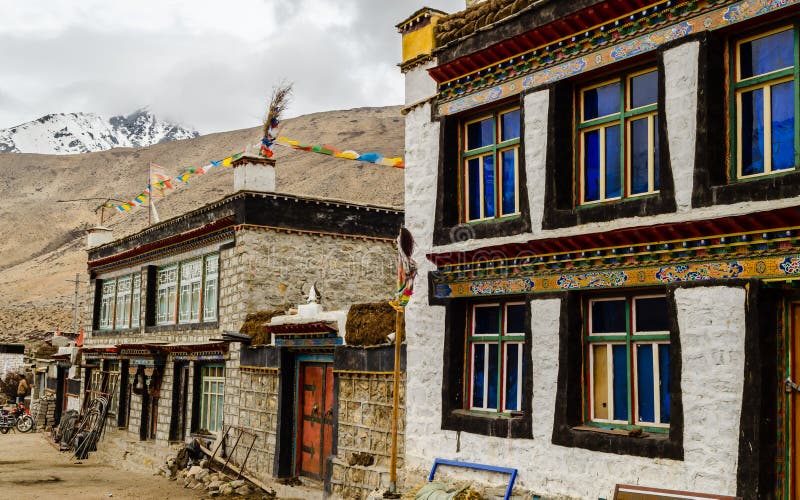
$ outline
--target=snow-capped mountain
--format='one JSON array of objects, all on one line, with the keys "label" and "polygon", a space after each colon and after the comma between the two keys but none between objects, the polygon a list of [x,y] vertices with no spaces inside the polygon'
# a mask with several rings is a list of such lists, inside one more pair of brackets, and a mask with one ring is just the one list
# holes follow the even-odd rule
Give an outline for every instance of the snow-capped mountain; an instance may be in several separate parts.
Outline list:
[{"label": "snow-capped mountain", "polygon": [[147,109],[140,109],[127,116],[115,116],[108,119],[92,113],[69,113],[49,114],[36,120],[6,129],[0,129],[0,153],[76,154],[106,150],[118,147],[142,147],[164,142],[197,137],[199,132],[174,123],[160,120]]}]

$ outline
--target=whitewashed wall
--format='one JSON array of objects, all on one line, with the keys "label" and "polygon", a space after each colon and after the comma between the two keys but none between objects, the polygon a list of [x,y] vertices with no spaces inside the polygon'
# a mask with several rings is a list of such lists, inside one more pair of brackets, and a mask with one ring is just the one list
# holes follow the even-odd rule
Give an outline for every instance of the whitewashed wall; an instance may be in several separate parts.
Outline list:
[{"label": "whitewashed wall", "polygon": [[[678,212],[645,218],[630,218],[555,230],[542,230],[549,93],[546,89],[528,94],[524,98],[526,170],[532,227],[531,234],[459,242],[437,247],[432,246],[439,150],[439,122],[432,123],[429,104],[412,108],[406,118],[406,224],[418,243],[414,254],[420,268],[415,293],[407,310],[407,412],[406,469],[410,483],[438,457],[520,468],[518,485],[539,494],[567,498],[611,498],[615,483],[630,483],[735,495],[736,473],[744,364],[745,292],[742,288],[700,287],[675,291],[682,348],[682,390],[685,427],[683,461],[626,456],[558,446],[551,443],[556,395],[560,298],[532,301],[533,365],[533,439],[495,438],[461,432],[459,452],[456,431],[441,431],[441,391],[445,321],[444,306],[429,306],[427,275],[434,267],[424,256],[429,252],[463,251],[497,244],[635,226],[729,215],[794,204],[795,200],[760,202],[691,209],[691,194],[695,152],[698,42],[689,42],[666,51],[664,56],[666,93],[665,106]],[[417,68],[406,75],[407,92],[417,96],[430,92]],[[455,473],[473,481],[475,473]]]},{"label": "whitewashed wall", "polygon": [[23,361],[24,357],[23,354],[18,354],[0,353],[0,378],[5,378],[6,374],[12,372],[21,372],[23,368]]}]

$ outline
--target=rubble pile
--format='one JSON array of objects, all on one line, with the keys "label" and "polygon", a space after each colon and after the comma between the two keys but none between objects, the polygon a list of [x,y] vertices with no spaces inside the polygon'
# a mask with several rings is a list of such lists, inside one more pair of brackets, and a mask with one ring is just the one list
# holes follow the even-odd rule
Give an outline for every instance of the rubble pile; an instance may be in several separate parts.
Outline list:
[{"label": "rubble pile", "polygon": [[187,488],[198,490],[206,490],[209,497],[244,497],[252,499],[271,499],[276,498],[276,493],[271,490],[265,490],[244,479],[231,480],[225,474],[208,469],[208,459],[202,459],[196,465],[192,465],[192,460],[181,451],[177,457],[171,458],[159,470],[159,474],[177,482]]}]

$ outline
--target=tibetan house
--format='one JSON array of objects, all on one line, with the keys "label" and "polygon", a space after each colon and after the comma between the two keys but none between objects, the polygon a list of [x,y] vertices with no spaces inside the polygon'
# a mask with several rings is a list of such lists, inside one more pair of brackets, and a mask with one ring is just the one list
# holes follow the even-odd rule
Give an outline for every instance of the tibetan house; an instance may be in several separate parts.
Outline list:
[{"label": "tibetan house", "polygon": [[[234,194],[116,241],[107,228],[95,228],[89,235],[88,266],[90,281],[88,304],[93,305],[91,320],[82,350],[84,401],[103,393],[112,401],[108,424],[122,429],[123,440],[153,461],[159,451],[198,437],[211,441],[230,426],[271,431],[276,422],[250,420],[250,412],[266,401],[253,402],[251,389],[271,387],[274,366],[250,360],[252,366],[240,367],[240,356],[251,337],[239,333],[247,318],[258,312],[281,311],[297,302],[313,284],[326,293],[324,303],[334,309],[346,308],[350,303],[391,299],[395,284],[396,272],[394,239],[402,222],[402,210],[275,193],[273,161],[245,156],[234,163]],[[290,407],[280,406],[287,419],[282,425],[280,465],[271,466],[276,444],[262,431],[248,464],[263,477],[299,475],[306,471]],[[327,371],[333,366],[332,348],[323,352],[311,343],[275,351],[287,373],[301,368],[307,359]],[[297,388],[280,385],[284,401],[293,406]],[[312,477],[323,478],[324,469],[310,469]],[[334,412],[327,399],[322,414]]]},{"label": "tibetan house", "polygon": [[[406,468],[411,472],[428,470],[436,457],[519,469],[516,487],[547,498],[612,498],[619,484],[747,498],[800,498],[800,459],[795,449],[800,435],[800,363],[800,95],[800,2],[793,0],[488,0],[451,15],[424,8],[397,26],[404,40],[402,69],[406,83],[406,225],[416,239],[420,278],[406,314],[408,347]],[[457,480],[475,477],[461,468],[445,471]]]}]

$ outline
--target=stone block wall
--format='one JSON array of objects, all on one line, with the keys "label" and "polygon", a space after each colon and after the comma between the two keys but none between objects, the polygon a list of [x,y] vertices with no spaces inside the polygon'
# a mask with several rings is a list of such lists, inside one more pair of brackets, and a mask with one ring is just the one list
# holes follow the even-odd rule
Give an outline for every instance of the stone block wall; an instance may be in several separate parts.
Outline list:
[{"label": "stone block wall", "polygon": [[[363,499],[375,488],[388,488],[390,477],[391,427],[393,396],[393,377],[391,373],[357,373],[339,372],[338,376],[338,429],[337,452],[332,462],[330,492],[334,498],[352,498]],[[400,384],[400,408],[398,416],[398,472],[403,467],[405,428],[405,380],[404,376]]]},{"label": "stone block wall", "polygon": [[[226,425],[238,421],[238,426],[255,434],[256,439],[246,463],[246,469],[262,480],[269,480],[273,475],[273,466],[275,462],[276,434],[278,419],[278,401],[279,373],[278,369],[246,367],[238,369],[240,386],[236,390],[242,403],[234,408],[238,411],[235,415],[229,413],[227,403],[225,417]],[[250,436],[243,436],[232,460],[239,464],[243,462],[251,441]],[[228,443],[228,450],[232,447],[234,438],[232,435]],[[229,393],[228,388],[230,378],[226,382],[226,399]]]},{"label": "stone block wall", "polygon": [[127,431],[128,429],[129,439],[134,440],[139,440],[141,423],[142,401],[142,396],[131,392],[130,405],[130,410]]},{"label": "stone block wall", "polygon": [[174,375],[174,362],[167,362],[163,369],[161,378],[160,393],[157,403],[158,407],[157,419],[156,442],[159,444],[167,444],[169,441],[169,436],[170,426],[173,409],[173,403],[172,399],[173,395]]},{"label": "stone block wall", "polygon": [[4,378],[7,373],[14,372],[21,372],[23,367],[23,360],[24,356],[23,354],[7,353],[0,353],[0,377]]}]

